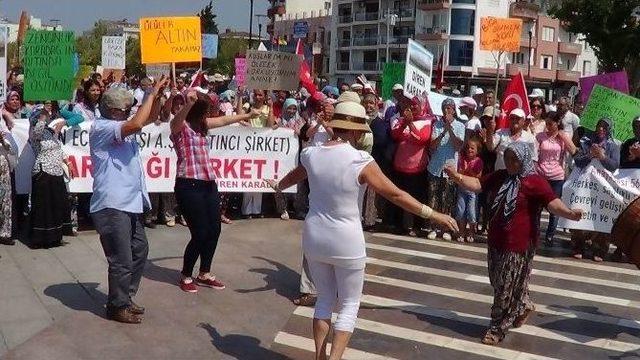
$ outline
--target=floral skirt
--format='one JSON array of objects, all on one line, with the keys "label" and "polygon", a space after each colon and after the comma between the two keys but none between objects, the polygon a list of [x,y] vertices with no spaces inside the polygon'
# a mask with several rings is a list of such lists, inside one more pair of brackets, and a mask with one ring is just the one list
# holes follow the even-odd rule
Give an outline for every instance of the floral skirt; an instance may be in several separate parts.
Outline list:
[{"label": "floral skirt", "polygon": [[4,155],[0,155],[0,238],[10,238],[12,231],[12,195],[11,178],[9,165]]},{"label": "floral skirt", "polygon": [[535,250],[534,246],[525,253],[519,253],[499,250],[489,246],[488,251],[488,271],[491,284],[494,290],[494,301],[491,310],[491,315],[490,330],[495,333],[504,334],[513,324],[516,319],[528,310],[534,310],[534,305],[530,299],[528,287]]}]

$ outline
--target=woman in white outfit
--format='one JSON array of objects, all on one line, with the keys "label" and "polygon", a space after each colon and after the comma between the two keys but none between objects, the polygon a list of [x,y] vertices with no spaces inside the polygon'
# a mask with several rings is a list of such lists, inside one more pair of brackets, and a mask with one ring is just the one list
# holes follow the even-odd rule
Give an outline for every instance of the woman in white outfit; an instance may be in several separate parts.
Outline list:
[{"label": "woman in white outfit", "polygon": [[370,155],[353,147],[364,132],[370,132],[364,107],[354,102],[346,101],[336,104],[334,117],[327,123],[334,133],[334,137],[323,145],[307,148],[302,151],[300,165],[278,183],[268,180],[269,184],[278,192],[308,178],[310,189],[310,208],[304,224],[302,248],[308,261],[312,279],[318,291],[313,326],[317,360],[326,360],[326,344],[331,325],[331,316],[334,309],[338,312],[329,360],[340,360],[354,329],[362,293],[366,258],[365,241],[360,219],[360,205],[367,185],[371,186],[375,192],[404,209],[446,227],[451,231],[458,231],[456,223],[451,217],[435,212],[395,186],[382,172]]}]

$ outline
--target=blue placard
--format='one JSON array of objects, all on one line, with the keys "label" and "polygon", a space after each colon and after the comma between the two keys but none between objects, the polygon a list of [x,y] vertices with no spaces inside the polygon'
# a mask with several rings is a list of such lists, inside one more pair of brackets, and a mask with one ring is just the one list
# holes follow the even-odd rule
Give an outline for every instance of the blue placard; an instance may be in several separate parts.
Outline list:
[{"label": "blue placard", "polygon": [[202,58],[213,59],[217,58],[218,52],[218,34],[202,34]]},{"label": "blue placard", "polygon": [[308,36],[309,28],[308,23],[305,21],[298,21],[294,23],[294,38],[298,39],[299,38],[305,38]]}]

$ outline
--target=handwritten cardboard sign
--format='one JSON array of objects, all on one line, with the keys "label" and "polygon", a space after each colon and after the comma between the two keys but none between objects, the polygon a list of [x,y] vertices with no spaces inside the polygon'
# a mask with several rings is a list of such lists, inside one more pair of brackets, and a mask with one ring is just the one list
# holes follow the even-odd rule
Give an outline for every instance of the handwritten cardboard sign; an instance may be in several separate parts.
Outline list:
[{"label": "handwritten cardboard sign", "polygon": [[140,18],[141,59],[142,63],[200,62],[202,58],[202,48],[201,25],[199,17],[160,17],[156,18]]},{"label": "handwritten cardboard sign", "polygon": [[73,58],[75,51],[75,37],[73,31],[28,30],[25,38],[24,51],[24,73],[25,77],[24,88],[24,97],[26,101],[61,100],[70,100],[73,94],[75,77],[73,66]]},{"label": "handwritten cardboard sign", "polygon": [[486,17],[482,17],[481,20],[480,43],[480,50],[512,52],[519,52],[522,27],[522,19]]},{"label": "handwritten cardboard sign", "polygon": [[611,89],[617,90],[628,95],[629,91],[629,83],[627,73],[623,70],[618,72],[609,73],[582,78],[579,80],[581,92],[580,97],[583,104],[587,102],[594,86],[597,84],[604,86]]},{"label": "handwritten cardboard sign", "polygon": [[115,69],[125,69],[126,63],[126,40],[124,36],[102,36],[102,49],[101,64],[104,68]]},{"label": "handwritten cardboard sign", "polygon": [[244,58],[235,58],[235,79],[238,86],[244,86],[246,81],[246,59]]},{"label": "handwritten cardboard sign", "polygon": [[404,94],[410,97],[417,96],[422,96],[424,97],[430,93],[431,89],[433,62],[434,57],[433,54],[417,42],[409,38],[408,42],[406,62],[405,66],[404,85]]},{"label": "handwritten cardboard sign", "polygon": [[298,88],[299,83],[300,59],[297,54],[285,53],[281,52],[249,50],[246,55],[246,86],[253,89],[270,90],[294,90]]},{"label": "handwritten cardboard sign", "polygon": [[581,116],[581,125],[589,129],[594,130],[599,120],[604,117],[610,118],[614,122],[613,136],[620,141],[624,141],[633,137],[632,121],[634,117],[640,115],[640,99],[619,92],[596,84],[592,91],[588,102]]},{"label": "handwritten cardboard sign", "polygon": [[167,78],[169,78],[171,74],[171,64],[165,64],[146,64],[146,75],[147,77],[151,77],[156,80],[159,80],[162,76],[163,75]]}]

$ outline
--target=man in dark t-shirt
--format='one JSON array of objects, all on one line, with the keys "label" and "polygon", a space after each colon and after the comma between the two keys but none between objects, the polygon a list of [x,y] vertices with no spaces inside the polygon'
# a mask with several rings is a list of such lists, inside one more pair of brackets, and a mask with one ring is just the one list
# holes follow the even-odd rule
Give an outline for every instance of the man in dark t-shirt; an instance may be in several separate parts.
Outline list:
[{"label": "man in dark t-shirt", "polygon": [[620,169],[636,169],[640,168],[640,116],[637,116],[632,122],[634,137],[624,142],[621,147],[620,162]]}]

